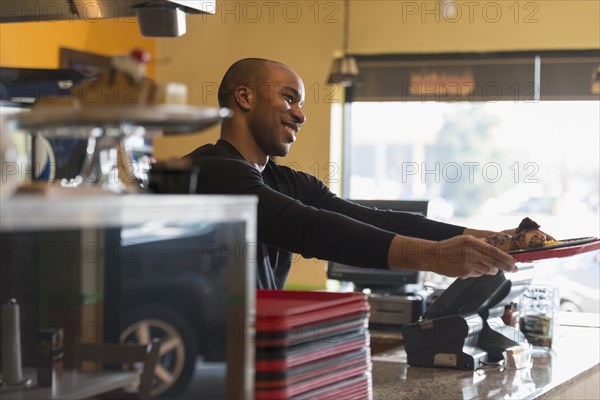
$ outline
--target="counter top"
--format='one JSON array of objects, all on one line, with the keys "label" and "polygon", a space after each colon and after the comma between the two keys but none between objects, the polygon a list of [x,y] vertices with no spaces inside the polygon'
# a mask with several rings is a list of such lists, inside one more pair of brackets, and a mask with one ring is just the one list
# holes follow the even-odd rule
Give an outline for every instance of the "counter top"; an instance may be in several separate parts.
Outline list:
[{"label": "counter top", "polygon": [[491,366],[473,371],[437,368],[410,367],[406,361],[406,354],[402,346],[373,356],[373,379],[374,399],[380,400],[391,399],[478,399],[482,398],[499,399],[568,398],[564,394],[580,383],[584,394],[581,398],[598,398],[598,376],[600,376],[600,329],[596,326],[589,327],[575,326],[560,326],[555,337],[552,350],[546,351],[533,351],[532,366],[518,370],[497,366]]}]

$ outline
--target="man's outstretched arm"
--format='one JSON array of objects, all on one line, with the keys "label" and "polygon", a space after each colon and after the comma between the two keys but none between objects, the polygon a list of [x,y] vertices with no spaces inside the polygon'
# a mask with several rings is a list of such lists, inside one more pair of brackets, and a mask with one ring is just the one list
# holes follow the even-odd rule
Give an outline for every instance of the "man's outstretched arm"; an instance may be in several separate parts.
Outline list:
[{"label": "man's outstretched arm", "polygon": [[500,270],[507,272],[516,272],[515,259],[508,254],[470,235],[462,235],[437,242],[398,235],[393,238],[389,248],[388,257],[388,265],[390,269],[401,269],[431,271],[446,276],[464,278],[486,275],[494,275]]}]

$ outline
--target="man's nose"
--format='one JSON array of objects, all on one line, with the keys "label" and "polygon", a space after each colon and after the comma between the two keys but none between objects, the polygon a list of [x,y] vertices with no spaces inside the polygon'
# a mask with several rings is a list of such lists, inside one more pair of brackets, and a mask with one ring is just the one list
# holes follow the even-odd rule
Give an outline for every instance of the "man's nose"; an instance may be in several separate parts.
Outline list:
[{"label": "man's nose", "polygon": [[292,113],[293,117],[298,124],[302,124],[305,123],[306,119],[306,117],[301,108],[297,107],[293,108],[292,109]]}]

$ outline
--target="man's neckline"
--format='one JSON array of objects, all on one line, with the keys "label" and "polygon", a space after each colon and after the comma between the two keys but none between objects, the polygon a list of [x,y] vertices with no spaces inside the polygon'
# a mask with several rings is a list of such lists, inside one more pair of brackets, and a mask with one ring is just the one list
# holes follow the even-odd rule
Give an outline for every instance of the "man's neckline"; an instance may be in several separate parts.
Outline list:
[{"label": "man's neckline", "polygon": [[265,168],[261,168],[256,164],[252,163],[245,159],[243,156],[236,147],[225,139],[220,138],[219,140],[218,138],[216,145],[219,145],[227,147],[230,150],[245,161],[250,165],[254,167],[262,174],[262,172],[266,169],[267,165],[271,162],[270,156],[267,162],[267,164],[263,167]]}]

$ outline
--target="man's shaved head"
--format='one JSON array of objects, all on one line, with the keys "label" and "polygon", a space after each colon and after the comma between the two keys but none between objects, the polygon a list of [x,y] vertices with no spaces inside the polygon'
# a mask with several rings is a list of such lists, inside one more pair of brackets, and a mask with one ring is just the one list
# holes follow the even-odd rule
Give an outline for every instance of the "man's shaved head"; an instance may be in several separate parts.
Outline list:
[{"label": "man's shaved head", "polygon": [[285,156],[288,152],[306,118],[302,110],[304,102],[304,84],[300,76],[288,66],[274,61],[257,58],[247,58],[236,62],[226,71],[219,88],[218,98],[220,107],[227,107],[233,109],[233,116],[221,123],[221,138],[233,144],[247,160],[264,167],[271,156]]},{"label": "man's shaved head", "polygon": [[270,60],[258,58],[246,58],[238,61],[231,65],[225,74],[221,82],[218,93],[218,101],[220,107],[231,107],[234,93],[236,88],[240,86],[258,87],[267,81],[269,71],[266,67],[270,64],[277,65],[290,69],[286,65]]}]

